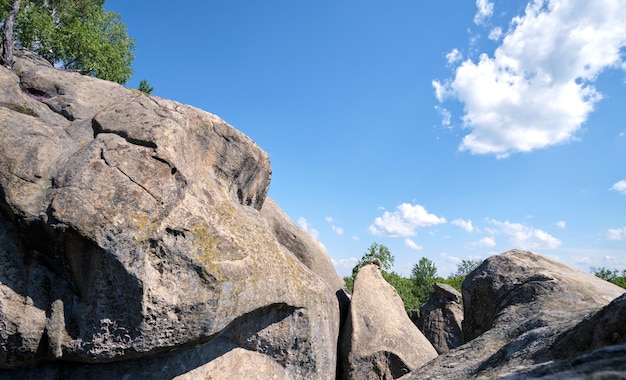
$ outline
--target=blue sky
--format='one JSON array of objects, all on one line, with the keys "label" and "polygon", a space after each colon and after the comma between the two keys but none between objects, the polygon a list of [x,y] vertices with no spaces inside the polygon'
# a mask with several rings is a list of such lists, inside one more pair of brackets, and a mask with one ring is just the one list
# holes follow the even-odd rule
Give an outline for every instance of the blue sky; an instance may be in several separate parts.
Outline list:
[{"label": "blue sky", "polygon": [[130,88],[146,78],[155,89],[153,94],[201,108],[215,114],[249,136],[270,155],[274,174],[269,193],[293,220],[323,244],[341,276],[347,274],[373,241],[388,246],[395,258],[395,270],[406,276],[422,256],[435,262],[440,276],[448,276],[462,259],[482,259],[514,248],[529,249],[588,272],[591,267],[626,268],[626,4],[621,0],[518,1],[508,0],[375,1],[371,0],[267,1],[162,1],[138,2],[107,0],[105,7],[120,14],[137,46]]}]

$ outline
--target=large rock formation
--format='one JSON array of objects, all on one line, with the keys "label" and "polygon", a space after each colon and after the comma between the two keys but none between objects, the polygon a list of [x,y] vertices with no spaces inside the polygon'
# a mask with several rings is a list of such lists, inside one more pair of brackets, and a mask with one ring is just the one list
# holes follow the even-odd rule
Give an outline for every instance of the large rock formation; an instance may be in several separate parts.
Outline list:
[{"label": "large rock formation", "polygon": [[[339,312],[336,293],[342,284],[331,267],[321,250],[306,253],[308,243],[294,232],[286,239],[276,219],[261,215],[271,176],[269,157],[247,137],[210,113],[100,80],[54,69],[46,62],[24,51],[18,52],[13,72],[0,67],[0,266],[0,377],[37,377],[41,370],[53,377],[79,378],[88,372],[107,379],[124,375],[138,378],[161,367],[164,378],[196,376],[211,370],[213,378],[228,378],[242,370],[240,361],[252,363],[268,377],[330,379],[335,376]],[[277,215],[279,208],[272,201],[270,215]]]},{"label": "large rock formation", "polygon": [[[407,317],[400,298],[374,265],[365,266],[357,277],[350,311],[342,282],[320,245],[293,223],[267,195],[271,174],[269,158],[255,143],[217,117],[204,111],[75,73],[60,71],[26,51],[17,51],[14,72],[0,67],[0,379],[191,379],[202,378],[333,379],[336,375],[338,345],[341,351],[344,378],[395,378],[411,370],[408,379],[537,378],[555,379],[622,376],[626,371],[625,295],[623,289],[533,253],[515,250],[486,260],[463,284],[465,344],[440,356]],[[349,314],[338,344],[341,315]]]},{"label": "large rock formation", "polygon": [[463,309],[461,305],[461,294],[451,286],[443,283],[433,283],[434,291],[427,302],[420,307],[419,325],[424,335],[432,344],[438,353],[441,354],[459,346],[464,343],[463,338],[462,326],[463,316]]},{"label": "large rock formation", "polygon": [[[581,365],[574,358],[588,347],[588,338],[579,344],[570,338],[561,338],[579,348],[559,355],[559,349],[554,348],[559,336],[579,324],[585,318],[596,313],[617,297],[624,293],[624,289],[589,274],[580,272],[560,263],[530,252],[514,250],[489,258],[468,276],[463,284],[464,319],[463,329],[467,343],[442,355],[405,377],[407,379],[529,378],[540,377],[538,367],[549,365],[560,379],[576,378],[575,374],[604,370],[607,363],[619,363],[613,355],[621,355],[625,350],[618,348],[585,357],[587,367],[560,377],[557,373],[574,365]],[[589,360],[596,360],[595,364],[589,365]],[[604,328],[596,324],[595,329]]]},{"label": "large rock formation", "polygon": [[340,348],[343,374],[343,379],[395,379],[422,365],[438,355],[430,343],[410,320],[404,309],[404,304],[394,288],[385,281],[377,265],[369,264],[362,267],[356,276],[350,311],[342,335]]}]

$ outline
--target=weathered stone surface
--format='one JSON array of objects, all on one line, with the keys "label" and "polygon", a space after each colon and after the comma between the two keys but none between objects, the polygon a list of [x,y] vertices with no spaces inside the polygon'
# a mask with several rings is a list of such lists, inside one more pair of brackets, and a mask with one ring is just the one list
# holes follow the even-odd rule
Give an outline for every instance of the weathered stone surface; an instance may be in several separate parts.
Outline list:
[{"label": "weathered stone surface", "polygon": [[342,335],[340,344],[343,378],[348,379],[388,379],[397,378],[422,365],[437,356],[435,349],[410,320],[406,314],[402,300],[393,287],[384,280],[379,268],[373,264],[367,264],[360,269],[354,283],[354,288],[350,310]]},{"label": "weathered stone surface", "polygon": [[432,344],[436,351],[440,354],[444,353],[463,344],[462,322],[463,320],[463,309],[460,303],[461,299],[461,294],[455,289],[449,285],[441,283],[433,283],[434,291],[428,301],[420,307],[420,322],[421,330],[424,335]]},{"label": "weathered stone surface", "polygon": [[[465,317],[463,325],[467,343],[442,355],[405,377],[405,379],[436,379],[501,378],[531,378],[535,376],[522,377],[537,367],[555,360],[554,354],[549,349],[561,333],[573,327],[586,317],[595,313],[614,299],[624,293],[624,289],[602,280],[592,275],[577,271],[565,265],[534,253],[517,250],[513,250],[489,258],[466,278],[463,284],[463,294]],[[567,366],[567,360],[560,364]]]},{"label": "weathered stone surface", "polygon": [[261,210],[261,215],[266,219],[273,230],[277,240],[283,246],[290,252],[296,255],[296,257],[310,269],[319,275],[336,291],[344,288],[345,284],[342,278],[339,277],[330,259],[322,245],[316,241],[313,237],[296,225],[277,204],[273,199],[267,197]]},{"label": "weathered stone surface", "polygon": [[[16,54],[15,73],[0,67],[0,262],[0,366],[7,377],[15,372],[28,377],[28,368],[14,368],[30,363],[34,371],[54,371],[70,379],[98,368],[112,376],[140,376],[141,366],[176,364],[175,377],[204,366],[213,358],[213,366],[228,366],[230,361],[246,358],[273,368],[274,373],[299,378],[334,378],[339,320],[335,281],[330,273],[316,274],[313,255],[303,264],[307,248],[294,252],[275,236],[277,227],[260,214],[272,174],[268,156],[247,137],[213,115],[198,109],[128,89],[119,85],[58,70],[26,52]],[[205,352],[204,359],[189,360],[182,353]],[[35,364],[50,359],[54,364]]]},{"label": "weathered stone surface", "polygon": [[526,380],[530,379],[553,380],[621,380],[626,379],[626,344],[622,344],[602,347],[586,354],[563,360],[543,362],[535,366],[530,367],[526,369],[521,368],[514,374],[501,377],[501,379],[510,380]]},{"label": "weathered stone surface", "polygon": [[607,346],[626,343],[626,293],[625,293],[597,312],[561,335],[549,349],[552,354],[557,358],[570,358],[591,352],[595,349]]}]

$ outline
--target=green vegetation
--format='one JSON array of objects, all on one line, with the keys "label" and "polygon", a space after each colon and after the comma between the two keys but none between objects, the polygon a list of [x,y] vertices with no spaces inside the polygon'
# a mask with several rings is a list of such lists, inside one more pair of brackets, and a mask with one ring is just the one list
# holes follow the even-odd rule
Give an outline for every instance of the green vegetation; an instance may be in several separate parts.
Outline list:
[{"label": "green vegetation", "polygon": [[147,94],[151,94],[154,89],[155,88],[151,86],[146,79],[144,79],[140,81],[138,88],[138,90]]},{"label": "green vegetation", "polygon": [[432,284],[436,281],[437,269],[435,264],[430,260],[424,257],[422,257],[418,263],[413,266],[411,273],[411,278],[414,284],[415,292],[421,303],[425,303],[428,299],[433,290]]},{"label": "green vegetation", "polygon": [[389,271],[392,267],[395,259],[394,257],[386,246],[375,243],[373,243],[367,250],[366,252],[353,269],[352,272],[352,280],[354,280],[360,268],[367,264],[369,264],[372,259],[377,258],[381,261],[381,270],[385,271]]},{"label": "green vegetation", "polygon": [[353,269],[351,277],[344,277],[347,289],[352,293],[354,281],[359,269],[370,262],[374,258],[378,258],[381,262],[381,274],[386,281],[395,288],[403,301],[407,312],[418,311],[420,306],[428,301],[433,291],[432,285],[434,282],[445,283],[455,288],[460,292],[462,283],[466,276],[481,264],[483,260],[464,260],[458,264],[456,272],[447,278],[437,277],[437,269],[435,264],[429,259],[422,257],[418,263],[413,266],[410,278],[403,277],[395,272],[391,271],[394,261],[394,257],[386,246],[374,242],[366,251]]},{"label": "green vegetation", "polygon": [[598,269],[594,268],[591,269],[593,274],[598,277],[606,281],[610,282],[619,286],[626,289],[626,270],[620,271],[616,269],[612,270],[602,267]]},{"label": "green vegetation", "polygon": [[[132,74],[131,64],[134,58],[134,40],[127,35],[126,26],[122,23],[119,15],[113,12],[103,10],[104,0],[22,0],[15,21],[12,37],[19,46],[33,51],[56,66],[65,69],[124,84]],[[0,0],[0,18],[6,27],[9,13],[15,0]]]}]

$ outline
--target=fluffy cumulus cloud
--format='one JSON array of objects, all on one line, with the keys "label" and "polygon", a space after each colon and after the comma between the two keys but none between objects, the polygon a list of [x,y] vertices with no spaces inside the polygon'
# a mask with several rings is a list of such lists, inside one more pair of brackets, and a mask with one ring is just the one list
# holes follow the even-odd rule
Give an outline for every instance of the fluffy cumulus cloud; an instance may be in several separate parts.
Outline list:
[{"label": "fluffy cumulus cloud", "polygon": [[611,187],[610,190],[613,190],[621,193],[626,195],[626,180],[620,180]]},{"label": "fluffy cumulus cloud", "polygon": [[451,221],[451,224],[455,225],[463,229],[468,232],[472,232],[474,229],[474,227],[471,220],[456,219]]},{"label": "fluffy cumulus cloud", "polygon": [[421,227],[426,227],[446,223],[446,219],[427,212],[425,208],[419,204],[413,205],[408,203],[404,203],[396,207],[396,211],[392,212],[385,211],[381,217],[377,217],[374,222],[369,228],[369,232],[373,235],[381,237],[407,237],[414,236],[416,228]]},{"label": "fluffy cumulus cloud", "polygon": [[542,230],[518,223],[512,223],[508,221],[503,222],[492,219],[488,221],[496,228],[497,232],[506,236],[507,236],[510,248],[533,250],[556,249],[561,245],[561,241],[548,233]]},{"label": "fluffy cumulus cloud", "polygon": [[[441,101],[448,97],[456,98],[464,104],[463,124],[470,132],[463,139],[459,149],[476,154],[494,154],[499,157],[506,157],[512,153],[529,151],[572,141],[602,96],[593,85],[598,75],[604,69],[624,67],[620,53],[626,45],[626,8],[621,0],[533,0],[527,6],[523,15],[513,18],[501,44],[491,56],[482,53],[477,61],[465,60],[456,69],[454,78],[446,81],[433,81],[437,99]],[[477,0],[478,12],[475,20],[483,20],[493,12],[493,3]]]},{"label": "fluffy cumulus cloud", "polygon": [[625,240],[626,238],[626,227],[621,227],[623,228],[609,229],[606,237],[610,240]]},{"label": "fluffy cumulus cloud", "polygon": [[566,227],[566,222],[564,221],[559,221],[555,223],[557,227],[562,228],[562,229]]},{"label": "fluffy cumulus cloud", "polygon": [[474,23],[479,24],[477,25],[483,24],[486,20],[490,18],[493,13],[493,9],[494,7],[493,3],[486,0],[476,0],[477,12],[474,17]]},{"label": "fluffy cumulus cloud", "polygon": [[423,249],[423,246],[419,245],[416,243],[411,239],[407,238],[404,242],[406,246],[414,250],[418,251]]}]

